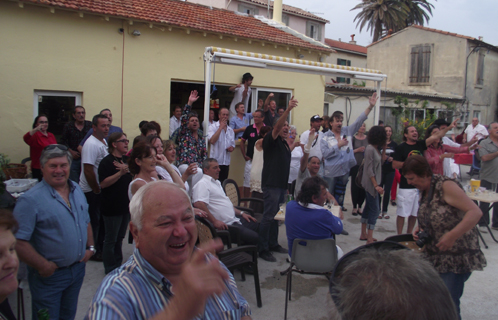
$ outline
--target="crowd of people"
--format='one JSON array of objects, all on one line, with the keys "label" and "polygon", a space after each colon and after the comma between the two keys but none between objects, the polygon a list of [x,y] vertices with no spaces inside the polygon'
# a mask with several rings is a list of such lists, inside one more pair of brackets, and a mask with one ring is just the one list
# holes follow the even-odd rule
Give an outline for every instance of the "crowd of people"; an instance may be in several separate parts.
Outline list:
[{"label": "crowd of people", "polygon": [[[17,240],[15,247],[21,260],[27,264],[33,315],[46,308],[51,318],[71,319],[75,316],[78,297],[85,273],[85,263],[89,260],[102,261],[107,276],[96,293],[87,315],[87,319],[152,317],[159,314],[177,319],[189,319],[201,314],[210,319],[218,318],[221,313],[235,318],[250,319],[250,307],[238,291],[231,273],[209,253],[222,244],[215,242],[195,250],[197,235],[195,216],[203,217],[219,230],[227,229],[239,243],[257,246],[260,259],[276,263],[275,253],[292,255],[293,239],[324,239],[347,233],[342,222],[347,209],[344,204],[347,184],[351,182],[352,216],[359,217],[361,225],[360,239],[370,245],[378,241],[373,236],[377,219],[389,219],[388,205],[396,205],[396,232],[402,235],[406,217],[408,221],[406,231],[418,240],[423,232],[429,236],[425,253],[448,289],[457,313],[464,283],[474,270],[481,270],[487,264],[478,244],[476,224],[484,226],[490,223],[486,208],[480,209],[469,199],[455,178],[460,174],[450,162],[455,153],[479,152],[483,173],[482,187],[491,187],[498,182],[498,123],[492,123],[486,131],[473,121],[459,144],[445,136],[457,124],[440,119],[428,128],[424,140],[420,140],[415,126],[405,126],[401,144],[392,140],[393,130],[391,126],[378,125],[367,128],[365,122],[377,102],[376,92],[369,98],[368,107],[349,125],[344,123],[343,112],[336,111],[330,116],[313,115],[310,119],[310,127],[299,136],[298,129],[288,123],[290,112],[299,105],[297,99],[291,97],[286,107],[278,106],[272,93],[259,101],[257,110],[246,114],[251,94],[252,74],[245,73],[241,83],[230,88],[235,95],[230,108],[219,108],[217,117],[212,109],[203,134],[198,114],[191,110],[200,96],[193,90],[185,106],[172,108],[168,140],[161,139],[161,126],[156,121],[142,121],[139,125],[141,134],[129,145],[129,137],[118,127],[112,126],[112,112],[106,108],[87,122],[83,106],[75,106],[73,113],[74,120],[66,124],[59,145],[48,129],[48,117],[40,114],[23,140],[30,146],[33,176],[41,182],[20,197],[11,216],[8,212],[1,211],[0,239],[11,245],[13,233]],[[229,176],[232,152],[241,152],[244,162],[243,196],[263,199],[260,219],[234,206],[223,190],[222,184]],[[278,243],[279,223],[274,217],[284,202],[288,202],[286,213],[287,249]],[[133,255],[123,264],[122,243],[128,229],[136,247]],[[331,215],[325,203],[340,207],[338,216]],[[491,227],[498,229],[498,214],[495,206]],[[395,202],[390,200],[391,191],[398,191]],[[400,175],[399,190],[395,178]]]}]

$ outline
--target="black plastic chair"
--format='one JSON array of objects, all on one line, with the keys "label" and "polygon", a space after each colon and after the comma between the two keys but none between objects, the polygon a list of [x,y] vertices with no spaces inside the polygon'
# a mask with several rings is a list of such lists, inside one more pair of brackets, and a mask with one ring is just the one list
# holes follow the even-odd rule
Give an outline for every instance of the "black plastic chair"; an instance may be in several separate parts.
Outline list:
[{"label": "black plastic chair", "polygon": [[[229,244],[226,246],[229,248],[217,253],[212,253],[217,255],[219,259],[232,273],[236,269],[240,270],[242,279],[242,281],[245,281],[245,276],[244,267],[251,267],[253,272],[255,284],[256,297],[257,301],[257,306],[261,308],[262,306],[258,267],[258,253],[257,246],[253,245],[248,245],[233,247],[231,247],[231,241],[229,233],[228,238]],[[206,219],[197,216],[195,217],[198,231],[198,242],[201,244],[211,239],[218,238],[220,231],[215,229],[213,225]]]},{"label": "black plastic chair", "polygon": [[260,215],[264,212],[254,212],[252,208],[251,202],[263,208],[264,202],[262,199],[254,198],[241,198],[239,188],[237,184],[233,179],[227,179],[223,182],[222,186],[226,194],[236,209],[247,211],[253,216],[256,216],[256,214]]}]

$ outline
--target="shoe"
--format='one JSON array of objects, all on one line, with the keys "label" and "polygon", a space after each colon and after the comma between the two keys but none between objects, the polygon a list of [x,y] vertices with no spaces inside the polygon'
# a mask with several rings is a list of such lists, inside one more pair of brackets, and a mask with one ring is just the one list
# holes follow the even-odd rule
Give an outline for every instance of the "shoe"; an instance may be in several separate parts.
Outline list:
[{"label": "shoe", "polygon": [[88,259],[94,261],[98,262],[102,262],[103,261],[102,252],[98,252]]},{"label": "shoe", "polygon": [[384,217],[382,218],[386,219],[389,219],[390,217],[390,216],[386,214],[382,216]]},{"label": "shoe", "polygon": [[392,206],[396,206],[397,205],[395,201],[393,200],[391,200],[391,204]]},{"label": "shoe", "polygon": [[353,216],[357,216],[358,214],[358,209],[357,208],[353,208],[352,213]]},{"label": "shoe", "polygon": [[383,217],[384,216],[380,215],[379,214],[378,219],[382,219]]},{"label": "shoe", "polygon": [[255,274],[254,273],[252,266],[253,265],[247,265],[242,268],[245,273],[253,275],[251,274]]},{"label": "shoe", "polygon": [[341,235],[349,235],[349,234],[344,228],[341,232]]},{"label": "shoe", "polygon": [[479,226],[479,231],[482,233],[488,233],[488,230],[486,226]]},{"label": "shoe", "polygon": [[498,226],[492,226],[491,229],[496,230],[498,230]]},{"label": "shoe", "polygon": [[288,249],[283,248],[282,246],[278,245],[278,246],[270,248],[271,253],[272,252],[283,253],[288,254]]},{"label": "shoe", "polygon": [[264,251],[259,253],[259,257],[264,260],[270,262],[275,262],[277,261],[275,257],[271,254],[272,253],[268,251]]},{"label": "shoe", "polygon": [[343,212],[347,212],[347,209],[345,207],[341,207],[341,209]]}]

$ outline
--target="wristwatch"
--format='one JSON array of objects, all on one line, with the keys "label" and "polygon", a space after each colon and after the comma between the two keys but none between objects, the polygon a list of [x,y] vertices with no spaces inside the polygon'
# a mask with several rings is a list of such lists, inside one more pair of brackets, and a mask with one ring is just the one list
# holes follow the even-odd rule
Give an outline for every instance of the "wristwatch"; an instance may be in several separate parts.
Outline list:
[{"label": "wristwatch", "polygon": [[92,255],[95,255],[97,250],[96,250],[95,246],[91,245],[91,246],[86,247],[86,250],[88,250],[92,251]]}]

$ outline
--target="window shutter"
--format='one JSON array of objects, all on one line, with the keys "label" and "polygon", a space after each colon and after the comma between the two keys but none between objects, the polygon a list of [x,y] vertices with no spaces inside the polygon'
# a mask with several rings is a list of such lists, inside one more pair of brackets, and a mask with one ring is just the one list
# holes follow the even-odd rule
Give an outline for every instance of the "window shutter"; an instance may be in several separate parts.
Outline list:
[{"label": "window shutter", "polygon": [[258,15],[259,14],[259,10],[260,9],[256,8],[254,10],[253,8],[254,15]]},{"label": "window shutter", "polygon": [[478,85],[483,85],[484,67],[484,54],[480,52],[479,51],[478,59],[476,83]]},{"label": "window shutter", "polygon": [[317,33],[317,39],[315,40],[321,41],[322,39],[322,27],[321,25],[317,25],[318,30]]},{"label": "window shutter", "polygon": [[429,83],[430,81],[430,67],[431,49],[431,45],[426,45],[421,48],[423,48],[422,55],[422,61],[423,67],[420,80],[421,83]]},{"label": "window shutter", "polygon": [[411,48],[410,71],[410,76],[409,83],[430,83],[430,69],[432,45],[419,45]]},{"label": "window shutter", "polygon": [[312,38],[311,29],[311,25],[309,21],[307,21],[306,24],[306,35]]},{"label": "window shutter", "polygon": [[417,83],[417,69],[418,57],[419,51],[418,53],[418,48],[417,46],[411,48],[411,57],[410,76],[410,83]]}]

